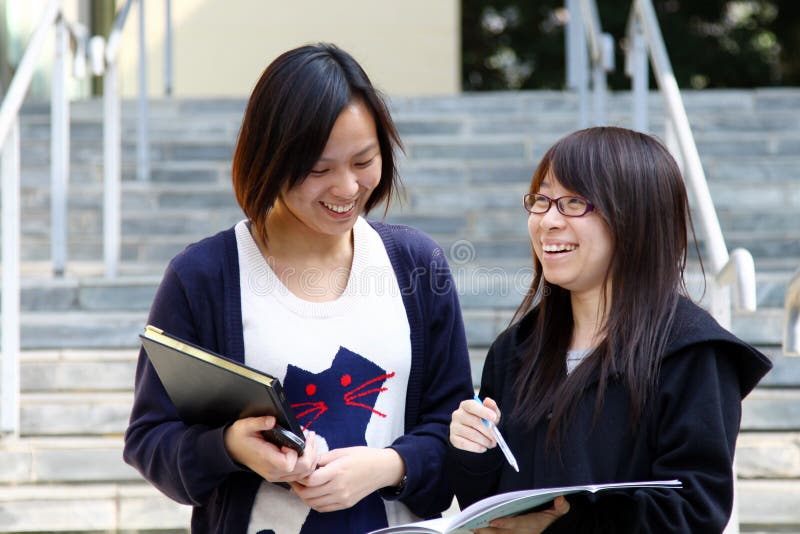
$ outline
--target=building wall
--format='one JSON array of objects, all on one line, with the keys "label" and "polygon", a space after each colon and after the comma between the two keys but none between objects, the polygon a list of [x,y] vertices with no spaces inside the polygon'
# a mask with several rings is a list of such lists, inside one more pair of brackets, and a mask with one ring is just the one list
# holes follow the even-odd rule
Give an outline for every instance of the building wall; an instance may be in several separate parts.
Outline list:
[{"label": "building wall", "polygon": [[[333,42],[354,55],[380,89],[390,95],[446,95],[460,92],[460,2],[455,0],[307,0],[292,2],[285,0],[172,0],[173,37],[173,95],[186,97],[247,96],[268,63],[282,52],[299,45],[320,41]],[[148,92],[152,97],[164,94],[164,2],[150,0],[145,6],[148,71]],[[135,96],[138,85],[138,4],[132,8],[123,38],[120,60],[122,91],[125,97]]]}]

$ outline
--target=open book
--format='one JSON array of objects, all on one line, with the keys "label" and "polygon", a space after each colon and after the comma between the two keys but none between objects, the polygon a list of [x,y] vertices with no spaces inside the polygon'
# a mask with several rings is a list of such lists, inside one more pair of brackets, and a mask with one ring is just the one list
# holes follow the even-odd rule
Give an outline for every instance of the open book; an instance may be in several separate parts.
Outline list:
[{"label": "open book", "polygon": [[538,506],[551,502],[555,497],[576,493],[589,492],[594,493],[605,490],[618,489],[662,488],[682,488],[682,483],[678,480],[664,480],[662,481],[628,482],[562,487],[515,491],[491,496],[474,503],[458,513],[451,516],[375,530],[368,534],[471,534],[471,530],[488,526],[490,521],[497,518],[519,515],[531,511]]}]

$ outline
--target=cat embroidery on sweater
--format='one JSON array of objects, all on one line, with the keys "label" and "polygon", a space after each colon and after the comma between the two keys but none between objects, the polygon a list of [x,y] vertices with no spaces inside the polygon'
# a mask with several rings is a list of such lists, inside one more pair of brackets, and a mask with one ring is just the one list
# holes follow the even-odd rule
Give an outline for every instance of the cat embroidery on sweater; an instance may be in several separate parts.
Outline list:
[{"label": "cat embroidery on sweater", "polygon": [[312,430],[326,439],[329,449],[353,446],[366,445],[365,436],[366,427],[373,413],[381,417],[387,417],[374,409],[379,392],[386,390],[382,384],[395,373],[389,374],[371,361],[341,346],[330,367],[321,373],[312,373],[290,364],[284,382],[284,388],[296,416],[304,430]]},{"label": "cat embroidery on sweater", "polygon": [[[312,430],[326,441],[330,450],[341,448],[367,445],[365,435],[368,423],[373,415],[384,417],[388,415],[374,409],[379,393],[388,389],[384,384],[394,376],[366,358],[341,346],[329,368],[319,373],[312,373],[294,365],[288,365],[284,383],[284,389],[297,418],[304,430]],[[330,534],[332,525],[349,526],[341,532],[364,532],[388,526],[383,500],[374,492],[349,509],[335,512],[319,513],[311,509],[301,530],[301,534]],[[353,518],[360,516],[364,520],[352,525]],[[359,513],[363,508],[367,513]]]}]

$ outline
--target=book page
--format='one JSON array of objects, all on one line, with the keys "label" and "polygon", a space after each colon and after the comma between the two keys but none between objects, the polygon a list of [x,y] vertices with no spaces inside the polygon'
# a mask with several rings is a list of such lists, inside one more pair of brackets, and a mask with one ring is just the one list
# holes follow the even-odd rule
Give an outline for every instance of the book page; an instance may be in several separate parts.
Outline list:
[{"label": "book page", "polygon": [[[506,500],[488,507],[483,507],[474,514],[470,514],[470,518],[464,518],[456,525],[459,530],[469,531],[474,529],[487,527],[492,519],[516,515],[520,514],[538,506],[553,500],[556,496],[579,492],[584,490],[578,489],[562,490],[550,491],[552,490],[514,492],[524,494],[512,500]],[[510,494],[504,494],[508,497]]]},{"label": "book page", "polygon": [[639,488],[678,488],[682,485],[677,479],[667,481],[632,482],[549,488],[510,492],[489,497],[473,504],[451,518],[452,524],[453,532],[468,531],[473,529],[486,527],[492,519],[520,514],[553,500],[557,496],[583,492],[594,492],[610,489]]},{"label": "book page", "polygon": [[402,525],[384,528],[369,534],[445,534],[449,533],[450,521],[448,520],[453,518],[442,517],[442,518],[428,520]]},{"label": "book page", "polygon": [[490,521],[497,518],[519,515],[548,502],[559,496],[585,492],[595,493],[599,491],[613,489],[669,488],[678,489],[683,487],[679,480],[662,480],[660,481],[629,482],[547,488],[515,491],[491,496],[474,503],[454,515],[436,519],[380,529],[372,534],[471,534],[471,530],[487,527]]}]

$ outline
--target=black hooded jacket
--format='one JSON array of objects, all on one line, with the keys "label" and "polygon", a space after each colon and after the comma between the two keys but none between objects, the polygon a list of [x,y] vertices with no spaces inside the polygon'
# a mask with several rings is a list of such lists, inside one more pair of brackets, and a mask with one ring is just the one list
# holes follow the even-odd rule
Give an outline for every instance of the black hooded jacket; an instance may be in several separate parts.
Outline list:
[{"label": "black hooded jacket", "polygon": [[545,449],[546,421],[529,429],[511,416],[514,399],[513,384],[519,368],[523,342],[530,333],[535,310],[500,335],[490,349],[483,370],[480,396],[495,398],[503,414],[499,427],[519,463],[520,473],[512,471],[497,447],[479,455],[450,447],[447,473],[462,508],[489,495],[514,490],[613,482],[680,479],[684,489],[627,490],[569,497],[570,511],[550,526],[546,532],[682,532],[722,532],[732,510],[733,488],[732,463],[741,415],[741,401],[772,367],[768,358],[721,327],[709,314],[685,298],[680,300],[661,368],[657,388],[635,430],[631,428],[630,403],[626,387],[619,377],[609,379],[600,415],[593,424],[596,382],[589,386],[581,398],[556,453]]}]

